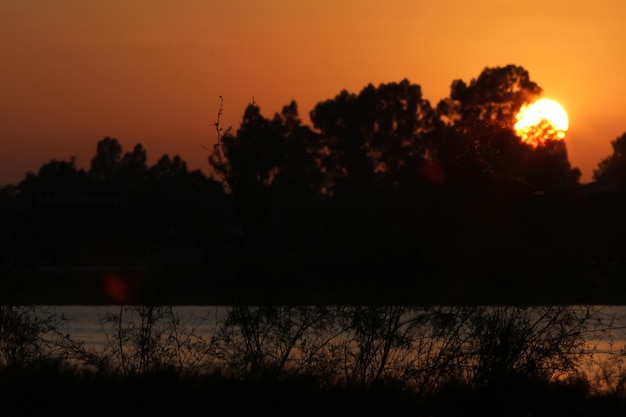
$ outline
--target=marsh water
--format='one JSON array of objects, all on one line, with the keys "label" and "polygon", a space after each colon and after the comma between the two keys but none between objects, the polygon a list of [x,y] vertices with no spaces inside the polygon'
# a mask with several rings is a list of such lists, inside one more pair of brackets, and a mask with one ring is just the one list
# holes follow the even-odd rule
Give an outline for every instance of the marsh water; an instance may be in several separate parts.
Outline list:
[{"label": "marsh water", "polygon": [[[109,305],[99,306],[61,305],[61,306],[45,306],[41,311],[63,318],[62,331],[75,341],[84,343],[84,347],[97,352],[102,352],[119,342],[120,328],[128,329],[134,326],[141,327],[141,317],[133,308]],[[626,306],[574,306],[568,308],[592,311],[591,315],[578,314],[576,318],[585,317],[589,324],[579,328],[586,344],[584,358],[581,364],[581,371],[593,375],[602,370],[603,360],[612,361],[612,366],[619,365],[618,371],[622,372],[621,364],[626,354]],[[167,306],[168,314],[159,320],[175,322],[176,334],[200,336],[207,340],[226,322],[233,307],[227,306]],[[422,331],[425,339],[439,333],[423,326]],[[545,338],[551,338],[553,333],[548,334],[548,327],[552,328],[552,323],[546,325],[545,321],[537,327],[546,326]],[[430,329],[437,324],[430,324]]]},{"label": "marsh water", "polygon": [[[69,305],[65,306],[47,306],[44,311],[54,314],[64,319],[63,329],[73,340],[84,342],[86,347],[93,348],[97,350],[104,348],[109,342],[110,338],[114,331],[114,326],[108,318],[112,315],[120,314],[122,307],[113,305],[95,306]],[[171,308],[180,321],[178,325],[181,330],[189,332],[193,330],[195,334],[210,335],[214,330],[216,325],[222,322],[227,316],[230,307],[218,306],[176,306]],[[126,320],[133,320],[132,315],[127,315]]]},{"label": "marsh water", "polygon": [[[113,325],[107,317],[121,313],[121,307],[113,305],[94,306],[74,305],[48,306],[43,310],[64,318],[63,331],[77,341],[82,341],[86,345],[97,349],[103,347],[108,343],[107,338],[113,333]],[[182,331],[191,332],[201,335],[210,335],[220,323],[223,323],[232,307],[228,306],[186,306],[172,306],[172,311],[179,321],[177,325]],[[626,306],[592,306],[591,308],[597,316],[601,315],[607,324],[602,333],[590,331],[587,338],[589,344],[595,346],[599,343],[611,343],[613,351],[617,348],[626,348]],[[132,320],[132,316],[125,319]]]}]

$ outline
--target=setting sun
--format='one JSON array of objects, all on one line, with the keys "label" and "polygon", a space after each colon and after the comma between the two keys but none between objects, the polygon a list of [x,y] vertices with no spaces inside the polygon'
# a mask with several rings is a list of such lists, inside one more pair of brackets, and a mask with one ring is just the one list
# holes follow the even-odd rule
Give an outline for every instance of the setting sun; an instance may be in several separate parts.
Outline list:
[{"label": "setting sun", "polygon": [[544,143],[548,140],[563,140],[569,126],[568,116],[564,109],[560,104],[553,100],[547,99],[541,99],[532,103],[522,106],[516,117],[517,122],[514,127],[518,136],[526,143],[536,147]]}]

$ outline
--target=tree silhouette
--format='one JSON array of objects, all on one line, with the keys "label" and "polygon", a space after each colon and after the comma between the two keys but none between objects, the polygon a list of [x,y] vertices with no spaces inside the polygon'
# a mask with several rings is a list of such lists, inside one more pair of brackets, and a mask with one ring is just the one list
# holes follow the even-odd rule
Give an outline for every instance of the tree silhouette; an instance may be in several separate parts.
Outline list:
[{"label": "tree silhouette", "polygon": [[[144,259],[152,248],[210,241],[236,273],[256,300],[276,300],[279,296],[296,297],[310,287],[325,301],[336,295],[340,301],[401,300],[432,294],[467,300],[505,295],[521,300],[536,286],[554,295],[566,281],[580,283],[589,270],[589,234],[584,228],[580,171],[570,166],[564,141],[546,140],[535,148],[521,141],[513,129],[516,111],[525,103],[538,97],[542,90],[521,66],[485,68],[476,79],[453,81],[449,97],[439,102],[436,109],[423,97],[421,87],[406,80],[366,86],[356,94],[343,90],[333,98],[318,103],[311,112],[312,128],[303,124],[294,100],[268,119],[255,102],[246,107],[239,130],[220,135],[220,146],[209,155],[209,165],[229,183],[227,188],[199,170],[191,171],[181,156],[164,154],[151,166],[141,143],[126,153],[116,138],[106,137],[99,141],[88,172],[76,168],[75,161],[51,161],[21,182],[15,191],[4,190],[4,201],[30,196],[32,202],[43,192],[119,197],[117,207],[85,206],[83,199],[71,209],[33,210],[40,219],[29,227],[34,231],[54,215],[62,216],[70,234],[89,229],[93,243],[91,252]],[[626,145],[626,133],[613,143],[615,154],[601,162],[594,176],[602,182],[620,178]],[[28,224],[30,213],[20,219]],[[44,231],[35,234],[44,240]]]},{"label": "tree silhouette", "polygon": [[555,190],[571,189],[578,185],[581,174],[580,169],[571,167],[567,156],[566,143],[561,140],[548,140],[544,143],[536,148],[525,148],[525,156],[523,169],[520,173],[528,182],[532,184],[539,190]]},{"label": "tree silhouette", "polygon": [[120,168],[120,164],[122,156],[122,147],[116,138],[105,137],[97,143],[96,155],[92,158],[89,173],[89,175],[97,181],[109,181],[114,179]]},{"label": "tree silhouette", "polygon": [[[296,104],[293,100],[271,119],[264,118],[256,102],[246,107],[240,127],[234,135],[229,132],[221,138],[221,146],[213,151],[209,157],[209,162],[220,175],[227,180],[229,192],[234,204],[237,220],[241,226],[240,245],[236,248],[239,268],[238,276],[247,282],[241,286],[253,285],[248,280],[265,287],[255,287],[259,292],[270,293],[276,287],[270,284],[281,280],[289,275],[288,270],[297,267],[298,260],[305,254],[299,251],[288,256],[283,256],[300,245],[315,224],[311,217],[312,199],[318,191],[317,169],[311,149],[315,135],[308,126],[302,126]],[[291,274],[292,279],[297,279],[297,275]]]},{"label": "tree silhouette", "polygon": [[597,167],[593,172],[593,179],[598,182],[603,183],[614,181],[624,182],[626,179],[626,132],[611,142],[613,150],[613,154],[601,160]]},{"label": "tree silhouette", "polygon": [[185,175],[188,171],[186,162],[184,162],[177,154],[171,159],[168,154],[164,154],[157,162],[155,165],[150,168],[150,171],[155,178],[171,177],[181,175]]},{"label": "tree silhouette", "polygon": [[120,182],[124,183],[126,188],[133,189],[139,186],[145,182],[148,173],[147,160],[147,155],[146,151],[141,144],[136,144],[132,151],[124,153],[123,157],[119,163],[119,170],[118,174],[120,178]]},{"label": "tree silhouette", "polygon": [[612,293],[620,293],[625,289],[624,276],[626,269],[626,226],[624,219],[624,212],[626,208],[626,132],[610,142],[614,152],[601,160],[593,173],[594,182],[587,185],[587,193],[591,206],[590,217],[596,227],[598,242],[599,262],[602,272],[602,276],[606,286],[612,289]]},{"label": "tree silhouette", "polygon": [[543,91],[535,82],[531,81],[528,71],[521,66],[507,65],[503,67],[486,67],[477,78],[472,79],[469,84],[459,79],[452,82],[450,97],[439,102],[437,108],[440,115],[447,123],[462,127],[466,131],[474,128],[477,123],[487,124],[494,123],[504,128],[512,128],[515,122],[515,116],[523,104],[534,101]]},{"label": "tree silhouette", "polygon": [[316,136],[308,126],[303,126],[299,117],[296,103],[292,101],[289,105],[284,106],[281,113],[276,113],[272,119],[264,118],[255,102],[246,108],[241,125],[235,135],[229,133],[223,136],[221,149],[217,149],[209,156],[209,161],[215,171],[228,180],[228,185],[231,195],[240,211],[243,222],[261,224],[267,221],[268,210],[274,210],[284,205],[301,207],[320,191],[319,171],[316,165],[314,149]]},{"label": "tree silhouette", "polygon": [[314,125],[320,132],[318,151],[322,173],[325,175],[326,188],[331,194],[341,189],[358,190],[371,193],[376,184],[385,187],[396,187],[402,184],[414,184],[419,176],[419,164],[424,161],[428,146],[422,139],[425,134],[432,131],[436,125],[436,115],[428,101],[422,98],[421,87],[405,79],[398,83],[381,84],[377,88],[371,84],[362,89],[359,94],[350,93],[344,90],[333,99],[318,103],[311,113],[311,119]]},{"label": "tree silhouette", "polygon": [[436,142],[438,155],[448,177],[459,179],[464,183],[470,183],[475,186],[491,184],[489,188],[501,182],[503,178],[513,179],[520,176],[524,150],[520,140],[515,135],[512,129],[515,122],[515,115],[524,103],[541,94],[541,88],[531,80],[527,71],[520,66],[508,65],[503,67],[485,68],[478,77],[467,83],[461,79],[453,81],[449,97],[440,101],[437,106],[437,112],[440,119],[445,126]]},{"label": "tree silhouette", "polygon": [[467,83],[462,80],[455,80],[451,86],[450,97],[440,101],[437,107],[438,114],[445,126],[437,147],[440,151],[440,158],[450,176],[470,177],[475,184],[490,182],[504,184],[506,189],[516,189],[525,188],[532,192],[568,185],[575,185],[580,177],[580,171],[569,164],[565,145],[562,141],[546,139],[536,149],[522,142],[513,129],[517,114],[522,106],[537,99],[543,90],[531,79],[527,70],[520,66],[508,65],[503,67],[485,68],[478,77]]},{"label": "tree silhouette", "polygon": [[[366,86],[357,94],[344,90],[331,99],[318,103],[310,113],[314,131],[301,124],[294,101],[271,119],[263,117],[257,104],[247,106],[240,129],[222,138],[222,154],[212,153],[210,161],[216,171],[229,180],[230,190],[241,219],[248,248],[256,241],[255,255],[245,259],[253,265],[246,273],[268,272],[271,247],[283,258],[287,252],[294,263],[290,276],[295,280],[302,273],[296,265],[304,265],[320,284],[325,280],[341,294],[355,294],[356,299],[439,289],[446,285],[475,290],[489,287],[498,294],[508,293],[501,276],[508,275],[514,297],[527,291],[531,282],[556,284],[566,275],[579,277],[586,271],[582,231],[573,225],[579,223],[581,211],[577,211],[579,170],[570,167],[564,142],[548,140],[536,149],[521,141],[513,129],[516,114],[524,104],[540,96],[542,90],[521,66],[487,68],[468,83],[458,79],[452,83],[450,97],[441,101],[436,110],[422,97],[421,88],[405,79],[400,82]],[[315,247],[307,246],[301,236],[310,233]]]},{"label": "tree silhouette", "polygon": [[[148,167],[146,150],[138,143],[130,152],[124,153],[117,139],[107,137],[99,142],[89,173],[77,168],[75,157],[67,161],[53,160],[41,166],[37,173],[30,173],[15,187],[2,188],[3,194],[0,199],[3,231],[0,241],[2,248],[10,244],[10,250],[5,250],[1,264],[12,265],[18,281],[23,278],[30,279],[29,275],[21,276],[27,269],[43,265],[69,269],[59,277],[36,273],[32,274],[36,280],[41,276],[44,288],[52,288],[44,279],[53,279],[59,287],[53,290],[57,297],[67,297],[67,284],[78,275],[78,288],[99,287],[100,276],[72,272],[71,267],[111,265],[132,268],[144,267],[150,263],[168,263],[167,255],[190,251],[197,255],[185,273],[194,280],[199,272],[192,267],[205,268],[199,254],[208,246],[227,235],[230,220],[225,213],[224,191],[218,182],[205,176],[200,170],[189,172],[186,162],[177,155],[173,159],[165,154],[154,166]],[[76,293],[90,300],[88,294],[80,294],[77,288]],[[165,274],[166,266],[162,266],[158,272]],[[207,263],[212,257],[206,256]]]},{"label": "tree silhouette", "polygon": [[27,173],[25,178],[18,185],[18,190],[20,194],[33,196],[36,194],[44,194],[76,192],[80,192],[84,191],[87,184],[87,176],[85,172],[77,168],[75,159],[73,156],[69,161],[57,160],[53,160],[41,166],[36,174],[31,172]]},{"label": "tree silhouette", "polygon": [[283,156],[281,163],[276,172],[270,189],[274,194],[278,193],[293,202],[299,201],[303,204],[314,195],[322,192],[321,187],[321,180],[316,162],[316,155],[315,150],[317,135],[307,126],[302,125],[296,102],[294,101],[284,106],[280,114],[275,113],[272,123],[278,135],[281,139],[281,144]]},{"label": "tree silhouette", "polygon": [[296,103],[294,101],[285,106],[280,114],[276,113],[273,119],[268,119],[262,116],[259,106],[255,102],[245,108],[242,122],[235,135],[228,133],[222,138],[223,143],[221,151],[216,150],[210,155],[209,162],[216,172],[228,179],[234,196],[245,196],[252,198],[265,192],[271,187],[275,187],[296,181],[303,187],[314,187],[313,177],[308,178],[312,165],[311,153],[308,149],[312,135],[310,128],[301,125]]},{"label": "tree silhouette", "polygon": [[366,86],[357,94],[343,90],[335,98],[319,103],[311,113],[311,119],[319,134],[316,151],[329,209],[320,243],[324,250],[316,266],[320,268],[319,275],[328,279],[345,294],[357,300],[380,296],[401,297],[410,293],[409,288],[418,280],[420,286],[431,277],[433,233],[433,212],[438,208],[433,204],[437,197],[430,188],[441,184],[441,178],[433,150],[433,139],[440,124],[429,102],[422,97],[421,87],[405,79],[400,82]]},{"label": "tree silhouette", "polygon": [[189,170],[186,162],[178,154],[171,157],[166,153],[159,158],[157,162],[146,170],[146,179],[141,183],[140,192],[138,193],[139,201],[161,207],[179,206],[182,210],[195,210],[198,205],[204,205],[209,198],[221,198],[224,194],[224,190],[220,184],[212,178],[207,177],[201,170]]}]

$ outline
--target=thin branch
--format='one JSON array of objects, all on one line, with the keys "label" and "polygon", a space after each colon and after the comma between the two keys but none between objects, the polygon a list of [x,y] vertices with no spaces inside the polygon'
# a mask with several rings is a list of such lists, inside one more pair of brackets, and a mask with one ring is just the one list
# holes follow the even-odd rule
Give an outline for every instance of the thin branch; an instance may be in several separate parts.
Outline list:
[{"label": "thin branch", "polygon": [[[232,190],[229,170],[224,161],[222,146],[222,140],[224,136],[229,134],[233,127],[229,126],[225,131],[221,126],[221,118],[223,111],[223,97],[219,95],[220,103],[216,120],[213,124],[216,132],[216,142],[213,148],[213,154],[215,163],[219,170],[223,176],[222,182],[227,190]],[[205,149],[210,150],[209,149],[203,146]]]}]

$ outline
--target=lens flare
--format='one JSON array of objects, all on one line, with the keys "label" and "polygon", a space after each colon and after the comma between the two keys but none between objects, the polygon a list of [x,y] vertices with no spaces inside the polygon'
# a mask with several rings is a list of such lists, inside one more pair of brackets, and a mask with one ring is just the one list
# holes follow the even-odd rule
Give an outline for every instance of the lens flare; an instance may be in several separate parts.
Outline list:
[{"label": "lens flare", "polygon": [[567,114],[564,109],[558,102],[548,99],[541,99],[537,101],[523,106],[516,116],[516,123],[514,126],[516,133],[524,142],[536,147],[544,144],[549,140],[563,140],[567,131],[569,126],[569,122]]},{"label": "lens flare", "polygon": [[123,274],[110,272],[102,275],[102,285],[105,293],[112,302],[116,304],[128,304],[137,300],[141,287],[140,276],[137,274]]}]

